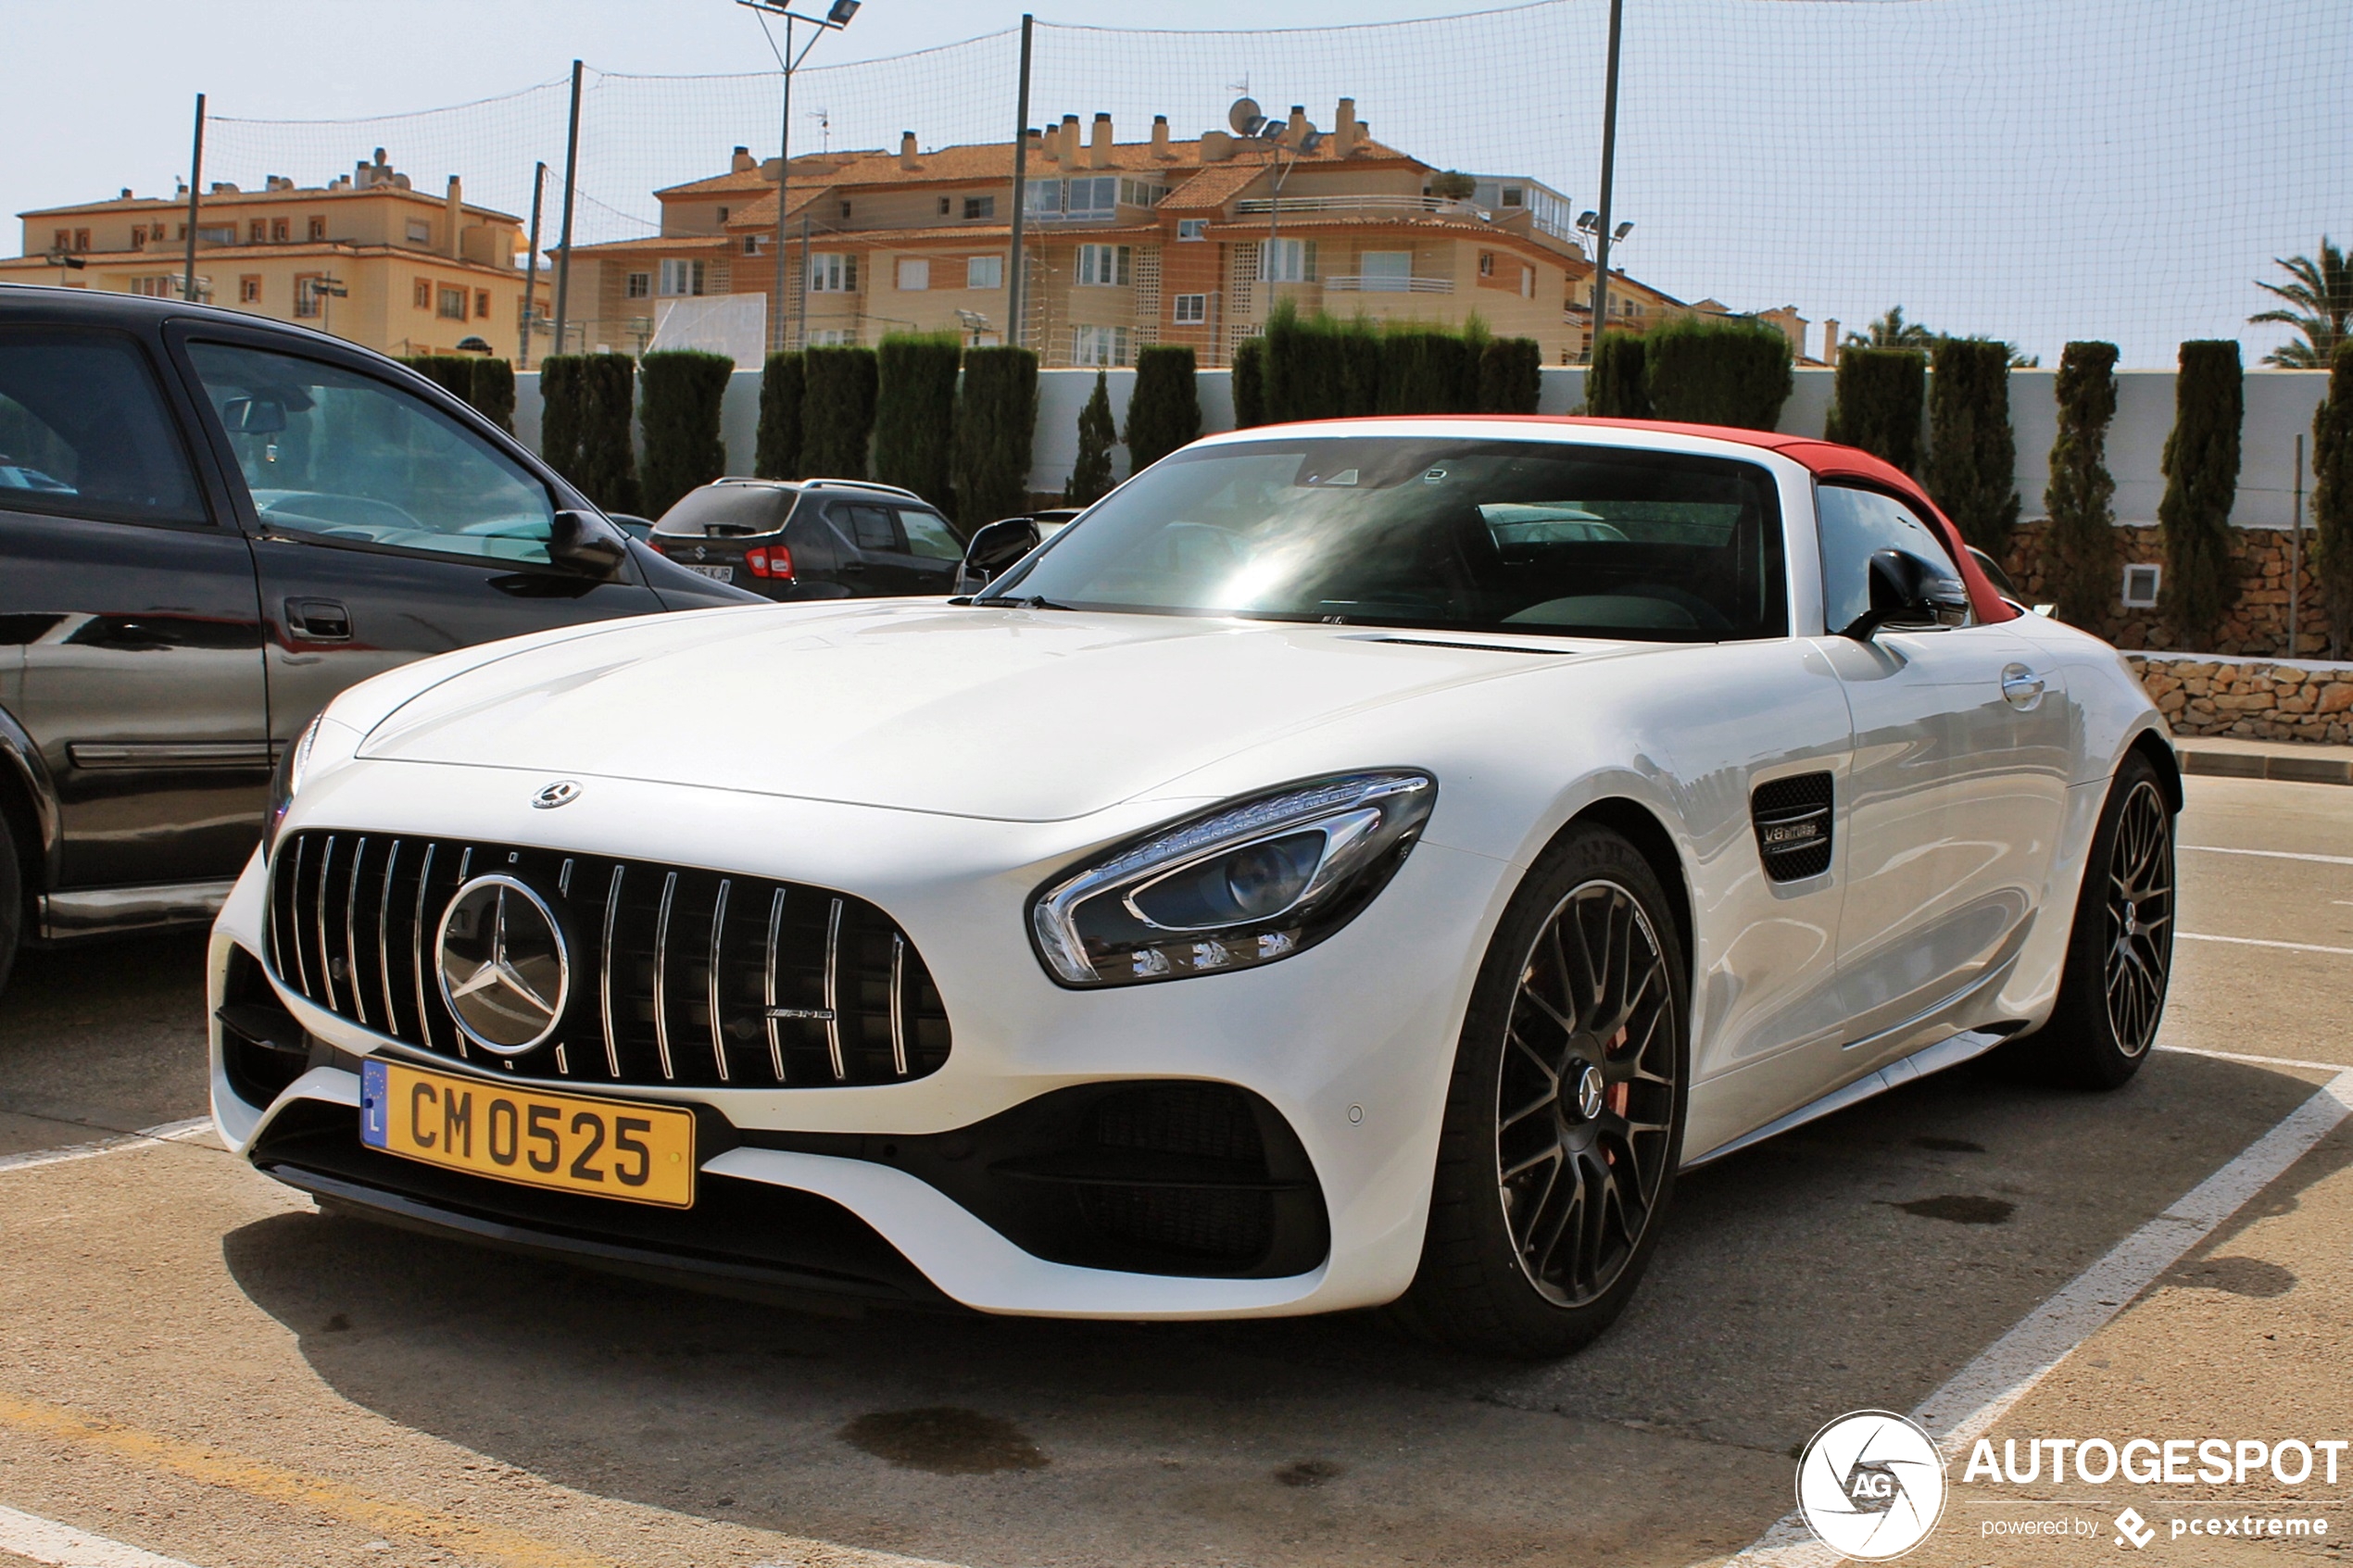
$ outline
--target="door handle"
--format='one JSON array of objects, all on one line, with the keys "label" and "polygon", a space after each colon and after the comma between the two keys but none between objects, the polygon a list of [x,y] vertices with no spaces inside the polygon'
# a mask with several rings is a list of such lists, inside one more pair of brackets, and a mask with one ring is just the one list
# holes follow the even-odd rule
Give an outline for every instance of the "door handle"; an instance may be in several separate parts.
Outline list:
[{"label": "door handle", "polygon": [[2004,700],[2014,708],[2022,710],[2029,710],[2038,706],[2045,691],[2045,681],[2024,665],[2013,664],[2003,670],[2000,682]]},{"label": "door handle", "polygon": [[349,611],[342,602],[328,599],[291,598],[285,602],[285,619],[289,630],[303,640],[314,643],[350,641],[353,635]]}]

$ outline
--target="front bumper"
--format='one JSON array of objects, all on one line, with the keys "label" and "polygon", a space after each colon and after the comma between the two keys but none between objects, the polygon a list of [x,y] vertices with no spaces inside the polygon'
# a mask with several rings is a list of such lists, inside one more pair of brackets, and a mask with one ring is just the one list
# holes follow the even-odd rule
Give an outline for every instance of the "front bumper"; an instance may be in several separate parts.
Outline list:
[{"label": "front bumper", "polygon": [[[673,1270],[912,1300],[936,1296],[986,1311],[1128,1319],[1242,1316],[1328,1311],[1379,1303],[1403,1292],[1418,1262],[1445,1088],[1471,975],[1509,883],[1503,863],[1424,843],[1365,913],[1327,944],[1265,969],[1099,993],[1059,988],[1041,971],[1020,926],[1030,889],[1076,853],[1188,809],[1189,800],[1132,805],[1084,823],[1001,823],[598,778],[561,813],[529,809],[537,775],[404,763],[356,765],[322,780],[298,800],[288,827],[346,827],[635,856],[834,887],[874,901],[903,927],[928,964],[954,1026],[953,1054],[938,1072],[909,1083],[786,1088],[629,1087],[620,1097],[703,1105],[731,1131],[700,1163],[705,1191],[727,1195],[688,1222],[585,1198],[558,1213],[479,1177],[433,1186],[426,1168],[358,1148],[358,1058],[419,1054],[263,978],[264,997],[301,1032],[299,1074],[280,1085],[237,1070],[238,1032],[223,1022],[264,970],[266,876],[257,857],[221,912],[212,945],[214,1114],[233,1148],[327,1199],[391,1218],[644,1272]],[[1316,1198],[1317,1252],[1277,1248],[1282,1273],[1218,1277],[1076,1264],[948,1167],[960,1137],[1101,1086],[1176,1081],[1243,1090],[1294,1148]],[[828,1244],[796,1251],[786,1231]]]}]

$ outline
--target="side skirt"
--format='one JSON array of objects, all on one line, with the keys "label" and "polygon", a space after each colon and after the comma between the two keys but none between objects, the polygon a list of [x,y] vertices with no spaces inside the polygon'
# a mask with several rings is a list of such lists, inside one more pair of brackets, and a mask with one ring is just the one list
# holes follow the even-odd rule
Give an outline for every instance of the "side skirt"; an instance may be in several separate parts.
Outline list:
[{"label": "side skirt", "polygon": [[1931,1044],[1780,1117],[1775,1121],[1685,1160],[1680,1169],[1688,1171],[1875,1097],[1911,1081],[1960,1064],[1995,1048],[2015,1031],[2009,1027],[1998,1026],[1983,1030],[1964,1031]]}]

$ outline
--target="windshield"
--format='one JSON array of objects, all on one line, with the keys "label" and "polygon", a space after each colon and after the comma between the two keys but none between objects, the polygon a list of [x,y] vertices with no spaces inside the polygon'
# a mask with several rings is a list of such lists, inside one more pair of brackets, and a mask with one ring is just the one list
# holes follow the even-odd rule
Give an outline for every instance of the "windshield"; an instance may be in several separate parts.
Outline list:
[{"label": "windshield", "polygon": [[1785,630],[1780,527],[1772,480],[1760,466],[1729,459],[1545,442],[1329,437],[1225,444],[1171,457],[1122,487],[982,599],[1038,598],[1060,607],[1702,642],[1780,634]]},{"label": "windshield", "polygon": [[691,490],[664,512],[653,527],[659,534],[719,537],[761,534],[779,531],[799,493],[773,485],[716,483]]}]

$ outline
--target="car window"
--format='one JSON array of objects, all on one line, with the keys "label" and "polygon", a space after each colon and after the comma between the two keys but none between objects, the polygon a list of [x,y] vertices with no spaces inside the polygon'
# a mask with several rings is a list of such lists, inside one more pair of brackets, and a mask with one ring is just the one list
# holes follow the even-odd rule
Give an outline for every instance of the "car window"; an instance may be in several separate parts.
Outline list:
[{"label": "car window", "polygon": [[1821,484],[1818,491],[1826,628],[1834,633],[1850,625],[1869,608],[1869,561],[1873,553],[1885,547],[1906,551],[1957,576],[1953,558],[1937,533],[1904,503],[1880,493],[1844,485]]},{"label": "car window", "polygon": [[720,537],[758,535],[774,532],[782,526],[798,496],[798,492],[770,485],[715,483],[691,490],[666,510],[654,525],[654,531],[666,536]]},{"label": "car window", "polygon": [[366,375],[294,356],[239,346],[199,343],[189,349],[207,394],[226,429],[258,515],[273,530],[342,542],[418,549],[515,563],[547,563],[554,508],[547,489],[528,471],[424,401]]},{"label": "car window", "polygon": [[897,551],[901,548],[890,510],[881,506],[849,505],[836,508],[834,514],[851,541],[862,550]]},{"label": "car window", "polygon": [[145,358],[133,343],[112,333],[45,331],[0,334],[0,508],[134,522],[202,523],[208,520],[184,445]]},{"label": "car window", "polygon": [[907,552],[921,558],[961,561],[965,548],[941,517],[931,511],[899,508],[897,517],[905,536]]}]

